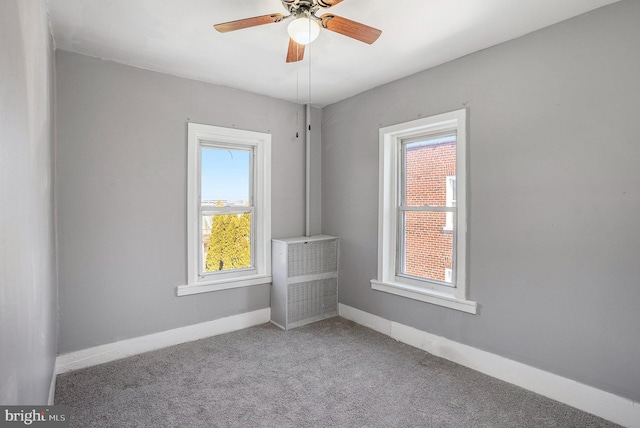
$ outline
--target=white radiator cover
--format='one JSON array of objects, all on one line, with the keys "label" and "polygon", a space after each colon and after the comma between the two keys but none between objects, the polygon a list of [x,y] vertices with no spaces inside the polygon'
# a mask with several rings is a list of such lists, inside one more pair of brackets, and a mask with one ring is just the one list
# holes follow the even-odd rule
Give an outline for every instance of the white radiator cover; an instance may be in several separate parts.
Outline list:
[{"label": "white radiator cover", "polygon": [[338,303],[338,238],[323,235],[272,240],[272,268],[273,284],[271,290],[271,321],[285,330],[337,315]]}]

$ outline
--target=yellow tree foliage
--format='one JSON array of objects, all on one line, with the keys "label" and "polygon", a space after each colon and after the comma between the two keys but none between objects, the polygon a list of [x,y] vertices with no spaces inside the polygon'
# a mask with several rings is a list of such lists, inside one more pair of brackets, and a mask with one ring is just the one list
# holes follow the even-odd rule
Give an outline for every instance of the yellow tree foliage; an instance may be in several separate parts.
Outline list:
[{"label": "yellow tree foliage", "polygon": [[217,215],[213,216],[209,246],[206,258],[206,270],[207,272],[247,268],[251,267],[251,251],[250,242],[251,222],[250,213],[243,214],[233,214]]}]

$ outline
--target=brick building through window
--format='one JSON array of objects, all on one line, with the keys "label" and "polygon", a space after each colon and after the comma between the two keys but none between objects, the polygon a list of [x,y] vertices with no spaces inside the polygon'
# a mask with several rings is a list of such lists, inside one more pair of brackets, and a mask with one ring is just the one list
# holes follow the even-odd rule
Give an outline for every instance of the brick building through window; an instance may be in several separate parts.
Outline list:
[{"label": "brick building through window", "polygon": [[[412,207],[448,207],[455,206],[456,196],[456,136],[452,135],[423,141],[408,142],[403,144],[404,168],[403,188],[405,205]],[[407,211],[404,217],[404,245],[400,267],[403,273],[407,275],[450,283],[453,266],[453,247],[454,243],[453,226],[455,220],[451,212],[427,211]]]}]

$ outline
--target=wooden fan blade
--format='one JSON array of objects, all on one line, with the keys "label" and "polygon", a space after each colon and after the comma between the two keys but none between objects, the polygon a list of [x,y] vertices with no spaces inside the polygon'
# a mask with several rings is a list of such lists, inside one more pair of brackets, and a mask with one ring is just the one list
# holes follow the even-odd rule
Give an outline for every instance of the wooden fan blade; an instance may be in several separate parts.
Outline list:
[{"label": "wooden fan blade", "polygon": [[285,18],[285,15],[277,13],[273,14],[253,17],[214,25],[214,28],[218,31],[223,33],[242,29],[266,24],[280,22]]},{"label": "wooden fan blade", "polygon": [[382,31],[372,27],[344,18],[330,14],[325,14],[320,17],[321,21],[320,25],[324,28],[369,44],[374,43],[382,33]]},{"label": "wooden fan blade", "polygon": [[317,0],[318,7],[319,6],[325,8],[329,8],[336,5],[337,4],[342,2],[344,0]]},{"label": "wooden fan blade", "polygon": [[305,45],[299,44],[290,38],[287,55],[286,61],[287,63],[301,61],[304,55]]}]

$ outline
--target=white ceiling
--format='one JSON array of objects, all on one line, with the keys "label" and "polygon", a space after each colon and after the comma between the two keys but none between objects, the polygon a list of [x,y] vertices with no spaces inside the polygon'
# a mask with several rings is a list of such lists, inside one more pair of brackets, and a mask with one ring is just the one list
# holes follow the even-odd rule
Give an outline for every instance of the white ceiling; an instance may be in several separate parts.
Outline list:
[{"label": "white ceiling", "polygon": [[619,0],[345,0],[329,10],[333,14],[354,20],[382,30],[382,35],[372,46],[326,30],[307,49],[304,62],[285,64],[288,37],[286,28],[289,21],[260,26],[223,34],[214,30],[212,24],[272,13],[286,13],[280,0],[49,0],[50,17],[56,48],[76,52],[138,67],[249,91],[301,103],[307,103],[311,76],[311,104],[318,106],[327,105],[380,85],[525,34]]}]

